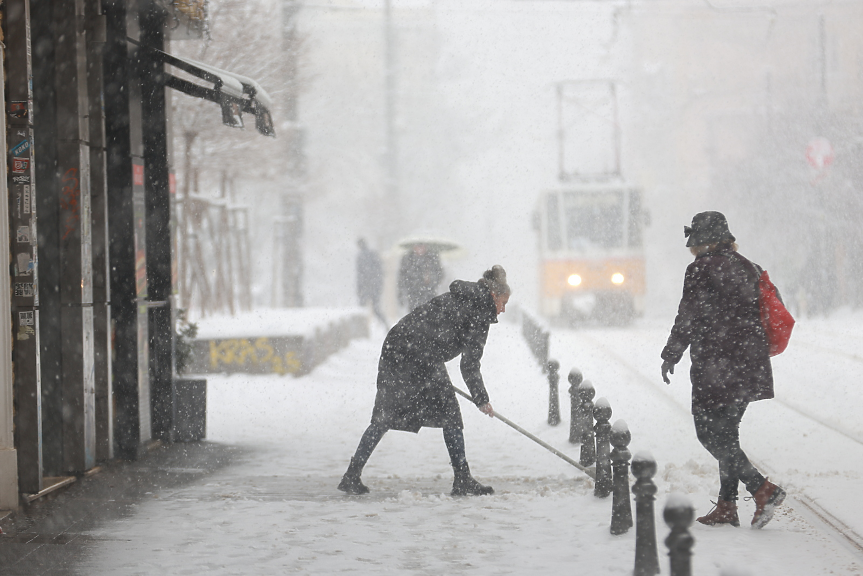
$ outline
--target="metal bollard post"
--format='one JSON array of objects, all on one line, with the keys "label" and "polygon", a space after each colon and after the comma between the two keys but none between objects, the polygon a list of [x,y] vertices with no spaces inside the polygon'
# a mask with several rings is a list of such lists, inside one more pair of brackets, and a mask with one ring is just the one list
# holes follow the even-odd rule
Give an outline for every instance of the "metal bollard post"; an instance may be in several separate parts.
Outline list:
[{"label": "metal bollard post", "polygon": [[657,464],[649,453],[637,453],[632,462],[632,471],[637,479],[632,488],[636,501],[636,532],[634,576],[653,576],[659,573],[654,513],[654,502],[657,488],[651,479],[657,471]]},{"label": "metal bollard post", "polygon": [[578,389],[583,380],[583,376],[581,372],[578,368],[572,368],[568,376],[568,380],[570,384],[568,391],[570,395],[570,427],[569,442],[574,444],[580,442],[582,431],[580,427],[579,411],[580,399],[578,395]]},{"label": "metal bollard post", "polygon": [[631,440],[631,434],[624,420],[620,419],[612,425],[610,441],[613,447],[610,457],[613,471],[613,486],[612,515],[610,530],[611,534],[618,535],[625,533],[632,527],[633,523],[630,499],[629,474],[629,462],[631,455],[627,447]]},{"label": "metal bollard post", "polygon": [[559,369],[560,365],[558,361],[554,360],[550,360],[547,365],[548,369],[549,397],[548,424],[552,426],[556,426],[560,423],[559,392]]},{"label": "metal bollard post", "polygon": [[540,330],[540,345],[539,349],[540,355],[540,361],[541,365],[546,365],[548,361],[549,354],[550,348],[550,332],[546,331]]},{"label": "metal bollard post", "polygon": [[666,523],[672,530],[664,542],[669,549],[670,565],[670,576],[691,576],[691,564],[692,548],[694,544],[694,539],[689,530],[694,518],[694,508],[687,498],[679,494],[672,494],[668,499],[665,506],[663,515]]},{"label": "metal bollard post", "polygon": [[596,447],[596,473],[594,495],[600,498],[604,498],[610,495],[612,490],[612,472],[610,456],[610,442],[611,425],[609,421],[612,414],[612,409],[607,399],[603,397],[596,401],[593,412],[596,422],[594,427]]},{"label": "metal bollard post", "polygon": [[580,409],[579,407],[582,434],[581,440],[580,463],[584,466],[588,466],[594,463],[596,458],[596,452],[593,425],[593,402],[592,400],[595,395],[595,389],[590,381],[584,380],[579,387],[579,396],[581,400]]}]

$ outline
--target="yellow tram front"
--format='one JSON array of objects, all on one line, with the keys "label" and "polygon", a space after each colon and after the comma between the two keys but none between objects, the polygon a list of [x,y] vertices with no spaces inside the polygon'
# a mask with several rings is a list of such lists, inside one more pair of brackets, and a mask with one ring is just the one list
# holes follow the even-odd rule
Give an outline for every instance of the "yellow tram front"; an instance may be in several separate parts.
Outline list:
[{"label": "yellow tram front", "polygon": [[642,234],[645,218],[639,189],[627,186],[610,184],[582,184],[542,193],[540,197],[536,221],[539,239],[540,261],[541,313],[547,317],[572,323],[584,320],[594,320],[611,324],[627,323],[643,312],[646,286]]}]

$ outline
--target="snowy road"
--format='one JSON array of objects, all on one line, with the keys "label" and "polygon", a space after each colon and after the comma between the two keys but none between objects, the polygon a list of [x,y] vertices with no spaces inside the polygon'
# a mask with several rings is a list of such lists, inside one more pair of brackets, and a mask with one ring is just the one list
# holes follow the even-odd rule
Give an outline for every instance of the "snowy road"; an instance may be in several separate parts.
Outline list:
[{"label": "snowy road", "polygon": [[[863,471],[863,396],[857,376],[863,366],[863,359],[854,353],[854,345],[863,345],[863,337],[852,329],[843,332],[843,322],[817,321],[798,325],[788,352],[773,359],[776,399],[751,405],[741,427],[742,444],[752,460],[793,495],[839,527],[858,545],[863,544],[863,512],[858,491]],[[640,387],[648,389],[650,398],[664,398],[677,409],[663,416],[673,441],[653,450],[660,461],[673,462],[694,448],[698,462],[707,456],[696,441],[689,413],[688,363],[681,363],[669,387],[662,383],[659,373],[658,351],[667,335],[667,328],[643,325],[637,329],[622,331],[604,330],[556,331],[551,352],[583,368],[586,374],[594,371],[613,380],[596,384],[599,396],[604,386],[619,401],[621,414],[635,431],[638,427],[655,425],[654,415],[639,409]],[[686,444],[686,451],[675,452],[682,443]],[[613,374],[603,367],[617,365]],[[639,416],[628,416],[633,412],[642,412]]]},{"label": "snowy road", "polygon": [[[568,572],[631,575],[634,553],[634,533],[613,537],[608,532],[611,501],[593,498],[591,483],[582,473],[495,420],[463,403],[468,457],[475,477],[496,487],[495,496],[460,499],[448,497],[452,476],[439,430],[387,434],[366,468],[363,478],[373,492],[366,497],[346,497],[334,489],[372,412],[377,357],[384,334],[376,332],[370,339],[356,342],[306,377],[222,376],[209,378],[209,440],[245,446],[247,459],[195,485],[154,495],[128,519],[107,524],[91,535],[107,537],[81,570],[89,574],[209,573],[218,574],[469,574],[540,574]],[[708,510],[718,488],[716,465],[695,438],[689,410],[688,366],[680,365],[670,387],[660,381],[658,356],[669,327],[645,321],[630,330],[554,331],[550,352],[562,363],[561,408],[564,422],[556,428],[546,425],[548,389],[515,324],[502,323],[492,328],[482,367],[495,409],[574,458],[579,448],[567,443],[569,404],[564,377],[572,366],[578,366],[614,408],[613,420],[624,418],[632,431],[632,451],[649,450],[659,462],[657,511],[671,492],[686,493],[700,513]],[[863,533],[856,493],[863,468],[861,423],[855,418],[862,404],[853,379],[862,359],[856,357],[855,342],[863,343],[852,318],[799,325],[788,351],[775,361],[778,400],[753,404],[742,423],[743,446],[792,496],[802,493],[855,530]],[[764,531],[695,526],[694,575],[719,574],[722,569],[736,567],[754,575],[863,574],[863,555],[825,528],[805,507],[790,499]],[[668,531],[658,514],[657,529],[663,574],[669,569],[662,540]],[[741,502],[742,521],[747,525],[753,503]],[[454,382],[462,385],[456,363],[450,367]]]}]

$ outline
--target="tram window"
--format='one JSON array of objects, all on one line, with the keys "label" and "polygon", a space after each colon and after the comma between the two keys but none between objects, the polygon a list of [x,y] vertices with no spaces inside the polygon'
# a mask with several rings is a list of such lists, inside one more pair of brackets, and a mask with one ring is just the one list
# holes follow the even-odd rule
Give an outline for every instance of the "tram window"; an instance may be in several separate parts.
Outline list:
[{"label": "tram window", "polygon": [[560,225],[560,220],[558,196],[555,194],[550,194],[547,198],[547,202],[548,250],[560,250],[562,247],[562,241]]},{"label": "tram window", "polygon": [[622,192],[577,193],[570,193],[565,196],[565,210],[567,241],[568,248],[574,250],[586,250],[598,248],[617,248],[622,246],[624,233],[623,197]]},{"label": "tram window", "polygon": [[642,226],[644,222],[644,215],[642,211],[641,200],[641,194],[637,191],[630,191],[629,215],[628,224],[629,247],[642,247]]}]

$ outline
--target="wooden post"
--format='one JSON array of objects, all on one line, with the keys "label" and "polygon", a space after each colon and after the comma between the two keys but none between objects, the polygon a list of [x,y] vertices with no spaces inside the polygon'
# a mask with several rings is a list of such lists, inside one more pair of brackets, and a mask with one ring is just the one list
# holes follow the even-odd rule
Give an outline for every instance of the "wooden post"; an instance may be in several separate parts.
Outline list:
[{"label": "wooden post", "polygon": [[653,457],[649,453],[643,452],[635,455],[632,462],[632,470],[637,479],[632,489],[636,499],[636,532],[634,576],[653,576],[660,573],[658,559],[654,513],[654,502],[657,489],[652,479],[657,470],[657,465]]},{"label": "wooden post", "polygon": [[610,455],[610,441],[611,425],[609,421],[612,414],[612,409],[607,399],[603,397],[596,401],[593,412],[596,422],[594,429],[596,445],[596,475],[594,495],[600,498],[604,498],[610,495],[612,490],[612,473]]},{"label": "wooden post", "polygon": [[615,535],[623,534],[631,528],[633,523],[630,499],[629,474],[629,461],[632,455],[627,448],[631,440],[631,434],[624,420],[620,419],[612,425],[610,442],[614,448],[610,455],[613,470],[612,507],[612,516],[610,532]]}]

